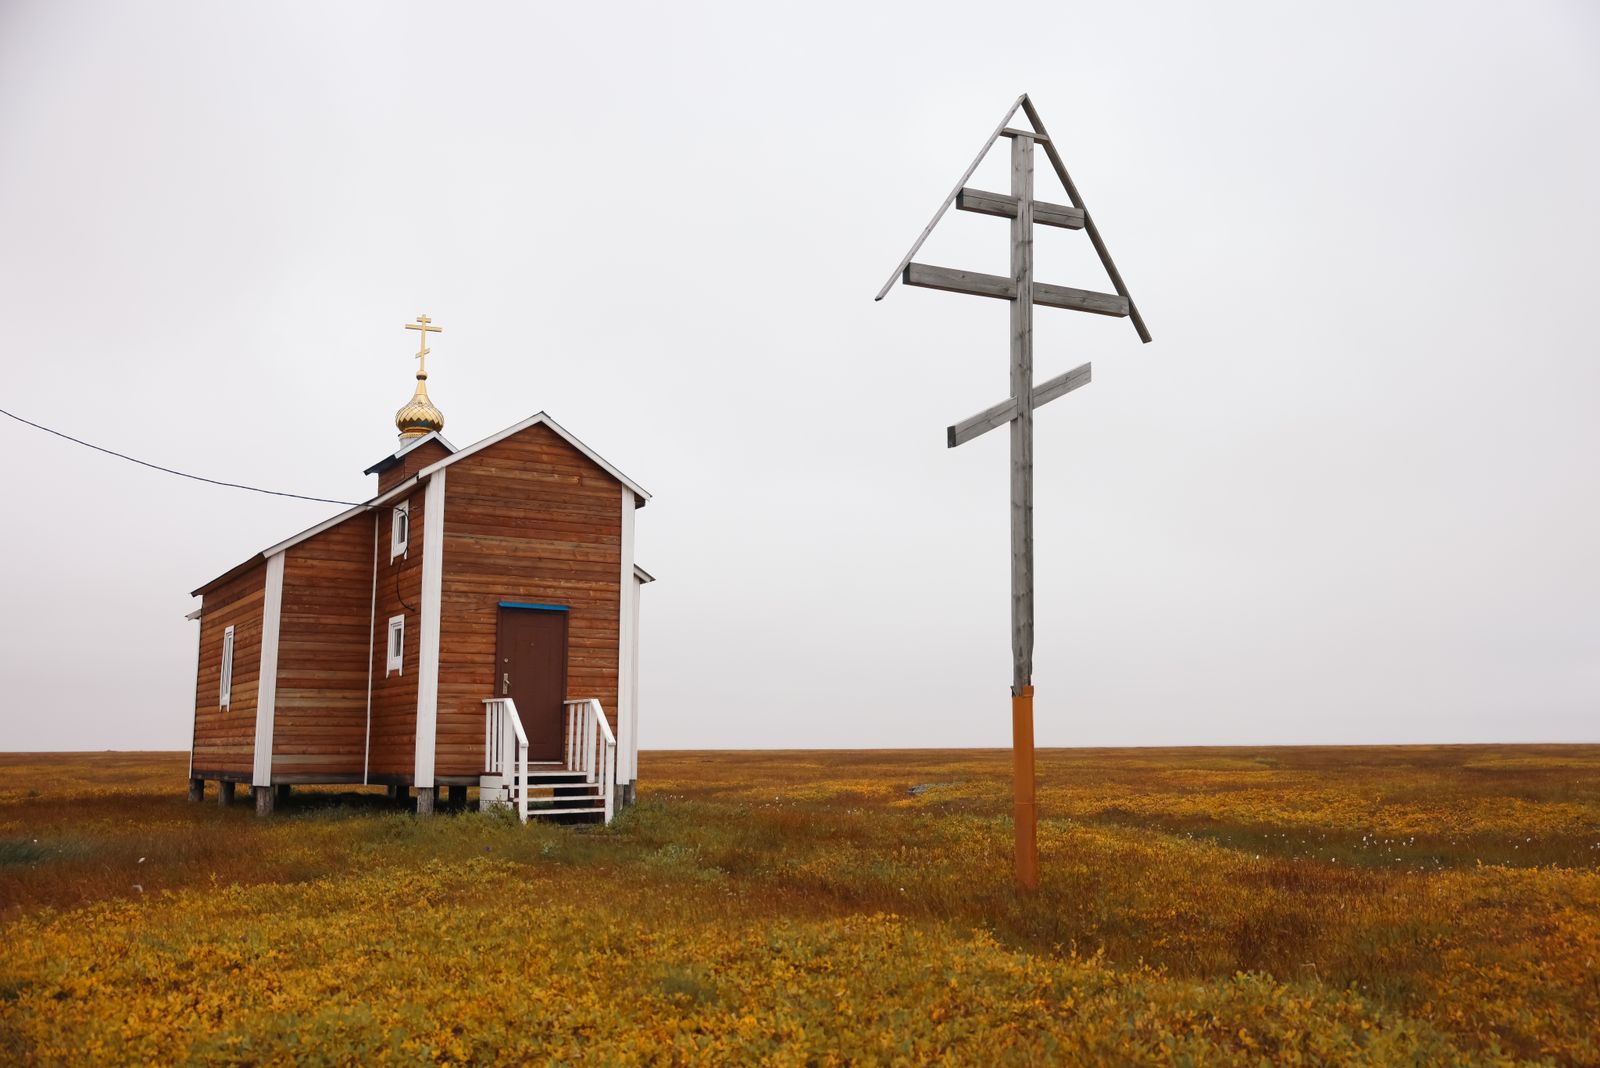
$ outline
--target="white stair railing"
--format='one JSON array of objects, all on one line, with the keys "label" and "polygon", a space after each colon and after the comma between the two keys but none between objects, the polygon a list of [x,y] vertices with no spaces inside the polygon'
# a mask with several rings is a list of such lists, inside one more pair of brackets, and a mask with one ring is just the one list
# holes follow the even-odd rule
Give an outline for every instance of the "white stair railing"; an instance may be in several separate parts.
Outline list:
[{"label": "white stair railing", "polygon": [[529,769],[528,764],[528,741],[513,700],[508,697],[484,699],[486,710],[485,775],[498,776],[504,792],[503,799],[514,802],[519,821],[526,822],[528,818]]},{"label": "white stair railing", "polygon": [[[480,784],[480,797],[488,804],[511,804],[523,823],[529,818],[530,769],[528,740],[513,699],[507,697],[485,698],[485,769]],[[615,813],[615,783],[617,768],[617,741],[598,700],[591,698],[565,701],[565,740],[562,767],[568,773],[583,776],[585,783],[597,789],[588,801],[602,800],[604,823],[610,823]],[[550,780],[546,785],[558,788],[565,783]],[[553,776],[553,772],[543,769],[540,775]]]},{"label": "white stair railing", "polygon": [[616,740],[598,699],[566,700],[565,765],[568,770],[584,774],[588,783],[598,785],[604,804],[604,822],[610,823],[615,812]]}]

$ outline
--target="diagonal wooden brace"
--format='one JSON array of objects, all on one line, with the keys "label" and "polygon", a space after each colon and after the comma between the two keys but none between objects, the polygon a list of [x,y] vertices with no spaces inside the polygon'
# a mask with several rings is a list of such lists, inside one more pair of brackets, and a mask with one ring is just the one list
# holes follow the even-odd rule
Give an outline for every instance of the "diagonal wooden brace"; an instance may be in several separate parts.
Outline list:
[{"label": "diagonal wooden brace", "polygon": [[[1017,399],[1011,398],[947,428],[947,447],[955,447],[1009,422],[1018,415]],[[1066,373],[1036,385],[1031,392],[1031,407],[1035,409],[1052,400],[1091,382],[1091,364],[1085,364]]]}]

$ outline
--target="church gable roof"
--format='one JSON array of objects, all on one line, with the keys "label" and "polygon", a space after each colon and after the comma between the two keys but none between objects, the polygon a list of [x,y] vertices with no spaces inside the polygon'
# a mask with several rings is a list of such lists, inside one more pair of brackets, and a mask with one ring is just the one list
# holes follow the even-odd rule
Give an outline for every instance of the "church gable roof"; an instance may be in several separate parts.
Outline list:
[{"label": "church gable roof", "polygon": [[456,462],[490,447],[536,425],[543,425],[551,430],[611,476],[638,496],[640,507],[651,497],[650,493],[627,476],[541,411],[520,422],[460,450],[450,456],[424,468],[418,474],[422,479]]},{"label": "church gable roof", "polygon": [[541,411],[497,433],[457,451],[436,431],[411,442],[369,469],[366,473],[381,472],[427,441],[436,440],[451,450],[451,454],[423,468],[387,491],[315,525],[252,556],[247,560],[193,591],[192,596],[200,596],[263,559],[284,551],[356,516],[385,506],[407,493],[439,471],[458,461],[471,456],[534,426],[545,426],[619,482],[637,494],[637,505],[641,508],[652,495]]}]

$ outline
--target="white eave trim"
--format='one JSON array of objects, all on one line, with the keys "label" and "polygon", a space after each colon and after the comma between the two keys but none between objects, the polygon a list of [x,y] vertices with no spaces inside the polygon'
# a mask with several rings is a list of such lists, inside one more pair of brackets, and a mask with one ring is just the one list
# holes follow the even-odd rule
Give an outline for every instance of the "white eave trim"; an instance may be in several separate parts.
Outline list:
[{"label": "white eave trim", "polygon": [[203,607],[194,609],[192,612],[186,614],[184,618],[187,620],[196,621],[201,619],[203,610]]},{"label": "white eave trim", "polygon": [[397,461],[429,441],[436,441],[451,453],[456,453],[456,447],[435,430],[421,437],[408,442],[386,457],[365,470],[363,474],[372,474],[378,467],[388,465],[390,461]]},{"label": "white eave trim", "polygon": [[402,447],[392,454],[392,458],[398,459],[431,440],[437,441],[453,454],[457,450],[440,432],[432,431],[420,438],[416,439]]},{"label": "white eave trim", "polygon": [[633,575],[636,581],[643,583],[648,583],[656,581],[655,577],[636,563],[633,567]]},{"label": "white eave trim", "polygon": [[426,477],[456,462],[491,446],[535,425],[545,425],[641,498],[649,499],[652,495],[596,453],[543,412],[540,412],[497,433],[479,441],[419,471],[418,478]]},{"label": "white eave trim", "polygon": [[384,494],[352,508],[262,551],[261,557],[271,557],[313,537],[353,517],[385,505],[392,500],[414,492],[423,474],[419,473],[405,480]]}]

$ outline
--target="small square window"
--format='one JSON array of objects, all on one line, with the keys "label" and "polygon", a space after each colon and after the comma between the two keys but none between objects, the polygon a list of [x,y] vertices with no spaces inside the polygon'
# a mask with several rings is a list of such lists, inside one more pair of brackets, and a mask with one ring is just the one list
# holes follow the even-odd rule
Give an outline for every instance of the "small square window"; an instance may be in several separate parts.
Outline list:
[{"label": "small square window", "polygon": [[388,631],[387,658],[386,676],[391,673],[401,673],[403,662],[404,638],[404,615],[390,617]]},{"label": "small square window", "polygon": [[235,637],[235,627],[229,626],[224,630],[221,658],[221,669],[219,689],[219,708],[228,709],[231,702],[231,686]]},{"label": "small square window", "polygon": [[393,507],[391,514],[391,560],[407,554],[409,537],[409,500]]}]

